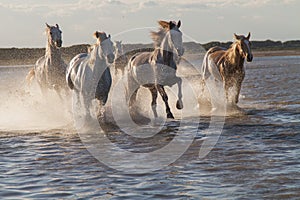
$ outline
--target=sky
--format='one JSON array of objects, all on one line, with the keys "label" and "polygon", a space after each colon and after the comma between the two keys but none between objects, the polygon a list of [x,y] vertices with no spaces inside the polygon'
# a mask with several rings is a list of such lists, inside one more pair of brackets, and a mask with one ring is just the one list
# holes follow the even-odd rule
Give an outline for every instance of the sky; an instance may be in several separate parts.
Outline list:
[{"label": "sky", "polygon": [[125,43],[152,43],[149,35],[149,31],[158,29],[157,20],[177,21],[181,20],[182,24],[180,28],[184,35],[184,41],[193,41],[201,43],[206,43],[212,41],[233,41],[233,33],[246,35],[249,31],[253,40],[264,40],[268,39],[285,41],[290,40],[300,40],[300,0],[183,0],[179,1],[173,0],[0,0],[0,21],[1,27],[0,48],[18,47],[19,48],[44,47],[46,43],[45,28],[45,22],[51,25],[58,23],[63,33],[63,46],[69,46],[77,44],[91,44],[96,42],[92,36],[95,31],[104,31],[111,34],[113,40],[121,40]]}]

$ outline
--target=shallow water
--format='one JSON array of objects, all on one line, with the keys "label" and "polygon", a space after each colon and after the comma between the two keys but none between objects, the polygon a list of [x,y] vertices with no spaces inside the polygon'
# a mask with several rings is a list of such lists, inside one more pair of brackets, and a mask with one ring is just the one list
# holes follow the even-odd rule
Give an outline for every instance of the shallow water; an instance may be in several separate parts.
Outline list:
[{"label": "shallow water", "polygon": [[[179,131],[196,135],[188,150],[175,162],[158,170],[138,174],[130,172],[126,173],[117,171],[106,166],[93,157],[86,148],[72,123],[72,118],[69,113],[57,113],[63,105],[40,103],[37,85],[32,86],[37,89],[28,93],[23,78],[28,68],[0,68],[2,78],[0,80],[1,101],[0,144],[0,193],[1,199],[48,199],[52,198],[63,199],[211,199],[299,199],[300,193],[300,86],[299,82],[300,72],[300,56],[287,56],[285,57],[267,57],[255,58],[251,64],[246,64],[246,77],[243,84],[239,106],[246,110],[247,115],[236,117],[226,117],[222,133],[212,151],[202,160],[198,156],[200,147],[206,136],[205,132],[208,128],[212,118],[208,117],[188,117],[183,120],[167,121],[161,132],[147,141],[146,139],[135,140],[113,129],[107,136],[118,146],[133,152],[149,152],[158,149],[172,141]],[[122,163],[131,167],[130,158]],[[142,159],[138,161],[143,164],[143,159],[138,156],[131,159]],[[54,94],[51,101],[58,101]],[[16,81],[12,81],[15,76],[19,77]],[[12,99],[17,96],[17,100]]]}]

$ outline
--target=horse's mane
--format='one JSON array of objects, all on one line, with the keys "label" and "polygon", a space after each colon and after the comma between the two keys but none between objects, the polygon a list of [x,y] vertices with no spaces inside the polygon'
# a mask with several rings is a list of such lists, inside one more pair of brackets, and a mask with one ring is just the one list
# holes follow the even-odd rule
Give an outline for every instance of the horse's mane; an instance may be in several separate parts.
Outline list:
[{"label": "horse's mane", "polygon": [[234,41],[236,42],[233,42],[230,46],[225,52],[224,56],[226,56],[223,58],[227,58],[231,63],[234,63],[236,58],[236,52],[237,54],[236,50],[238,45],[239,47],[240,43],[238,41]]},{"label": "horse's mane", "polygon": [[158,28],[160,29],[157,31],[152,31],[151,30],[150,35],[154,43],[154,46],[155,48],[160,46],[167,32],[166,29],[162,28]]},{"label": "horse's mane", "polygon": [[[151,31],[150,34],[151,37],[154,42],[154,48],[159,47],[161,44],[167,32],[174,27],[177,26],[176,22],[172,21],[168,22],[167,21],[159,20],[158,23],[160,26],[158,31]],[[178,29],[180,25],[180,20],[179,22]]]}]

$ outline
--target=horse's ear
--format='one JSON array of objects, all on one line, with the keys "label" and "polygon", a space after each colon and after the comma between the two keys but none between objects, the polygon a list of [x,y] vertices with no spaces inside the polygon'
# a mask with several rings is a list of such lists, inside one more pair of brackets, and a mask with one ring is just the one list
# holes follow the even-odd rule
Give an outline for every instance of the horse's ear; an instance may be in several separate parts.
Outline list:
[{"label": "horse's ear", "polygon": [[57,24],[56,25],[56,26],[59,30],[59,25]]},{"label": "horse's ear", "polygon": [[177,28],[180,28],[181,24],[181,23],[180,19],[177,24]]},{"label": "horse's ear", "polygon": [[99,32],[97,31],[92,35],[97,39],[99,36]]},{"label": "horse's ear", "polygon": [[[174,28],[175,24],[171,21],[169,23],[169,28],[170,30]],[[175,21],[175,23],[176,23],[176,22]]]},{"label": "horse's ear", "polygon": [[234,39],[239,40],[240,40],[240,36],[235,33],[234,34]]},{"label": "horse's ear", "polygon": [[50,25],[47,23],[45,23],[48,29],[49,27],[50,29]]},{"label": "horse's ear", "polygon": [[249,31],[247,38],[247,40],[249,40],[251,36],[251,33]]},{"label": "horse's ear", "polygon": [[111,37],[110,33],[108,36],[109,40]]},{"label": "horse's ear", "polygon": [[159,23],[159,24],[162,28],[166,29],[169,28],[169,23],[165,21],[161,20],[157,22]]}]

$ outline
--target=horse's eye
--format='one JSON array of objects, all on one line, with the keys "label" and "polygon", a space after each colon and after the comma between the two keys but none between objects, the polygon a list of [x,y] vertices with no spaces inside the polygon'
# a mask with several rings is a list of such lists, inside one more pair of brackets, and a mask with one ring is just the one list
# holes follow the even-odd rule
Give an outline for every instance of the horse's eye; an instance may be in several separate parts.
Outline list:
[{"label": "horse's eye", "polygon": [[50,35],[52,35],[52,32],[50,32]]}]

